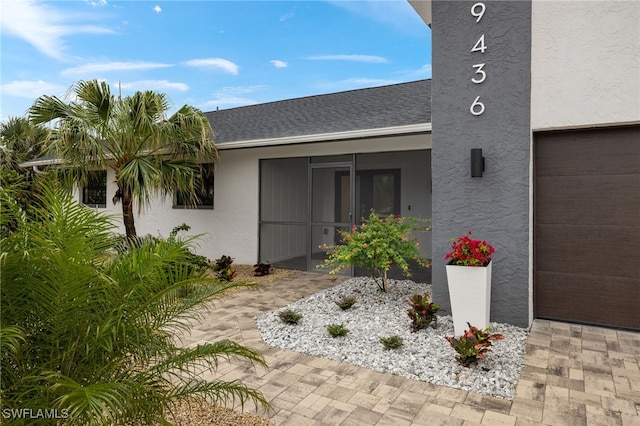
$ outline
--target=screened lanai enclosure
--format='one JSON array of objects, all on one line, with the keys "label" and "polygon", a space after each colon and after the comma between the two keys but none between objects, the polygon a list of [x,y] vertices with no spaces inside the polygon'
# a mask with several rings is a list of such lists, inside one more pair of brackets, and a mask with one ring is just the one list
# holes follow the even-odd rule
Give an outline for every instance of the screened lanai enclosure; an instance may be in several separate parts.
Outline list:
[{"label": "screened lanai enclosure", "polygon": [[[329,249],[341,241],[339,230],[347,230],[362,223],[362,217],[368,217],[372,208],[380,216],[398,215],[431,218],[431,189],[430,150],[407,151],[273,159],[265,159],[260,162],[260,225],[259,259],[279,267],[317,272],[317,265],[322,263]],[[430,258],[431,236],[429,230],[414,233],[426,256]],[[414,274],[430,275],[427,271],[414,270]]]}]

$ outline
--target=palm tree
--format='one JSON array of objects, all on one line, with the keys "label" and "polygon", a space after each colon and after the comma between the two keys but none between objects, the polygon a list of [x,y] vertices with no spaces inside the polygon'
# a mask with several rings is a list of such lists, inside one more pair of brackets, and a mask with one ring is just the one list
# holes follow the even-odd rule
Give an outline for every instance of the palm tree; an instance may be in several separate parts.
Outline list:
[{"label": "palm tree", "polygon": [[16,230],[1,237],[0,268],[2,275],[0,321],[0,399],[5,409],[47,408],[67,417],[67,424],[99,425],[106,424],[165,424],[164,415],[180,404],[198,397],[215,403],[252,401],[259,406],[269,407],[261,393],[237,381],[203,380],[203,375],[215,369],[222,360],[236,357],[265,367],[265,360],[258,351],[227,340],[187,347],[179,347],[174,338],[176,331],[188,330],[188,324],[202,313],[206,299],[242,284],[220,282],[195,269],[189,260],[188,241],[173,238],[145,243],[119,251],[109,218],[76,202],[69,193],[45,184],[39,197],[42,208],[30,215],[24,215],[12,200],[12,191],[0,187],[0,226],[18,222]]},{"label": "palm tree", "polygon": [[[38,184],[39,176],[33,168],[22,168],[19,164],[35,159],[40,156],[49,137],[51,131],[43,126],[33,124],[25,117],[10,117],[7,121],[0,123],[0,186],[13,188],[14,193],[14,201],[26,210],[36,202],[32,195]],[[9,223],[2,231],[12,229]]]},{"label": "palm tree", "polygon": [[66,102],[54,96],[43,96],[37,99],[29,110],[30,121],[37,124],[51,123],[54,129],[47,150],[64,160],[64,167],[59,169],[67,185],[86,185],[90,170],[109,168],[114,169],[117,191],[113,198],[114,203],[121,201],[124,227],[129,238],[136,237],[133,209],[133,202],[137,203],[139,212],[159,192],[163,195],[177,193],[191,205],[197,201],[201,184],[202,164],[215,162],[218,158],[210,124],[203,112],[193,107],[185,105],[168,118],[169,102],[165,95],[151,91],[139,92],[127,97],[114,96],[107,83],[93,80],[79,82],[69,89],[75,98]]},{"label": "palm tree", "polygon": [[0,167],[4,170],[15,170],[23,173],[26,171],[20,167],[19,164],[35,158],[40,154],[49,135],[49,130],[39,125],[34,125],[25,117],[11,117],[5,122],[0,123]]}]

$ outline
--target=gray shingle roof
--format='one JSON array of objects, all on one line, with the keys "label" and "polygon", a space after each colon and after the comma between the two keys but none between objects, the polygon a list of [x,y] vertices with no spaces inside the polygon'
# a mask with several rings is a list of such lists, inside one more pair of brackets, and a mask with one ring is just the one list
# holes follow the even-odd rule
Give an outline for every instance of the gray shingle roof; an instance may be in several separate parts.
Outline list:
[{"label": "gray shingle roof", "polygon": [[361,130],[430,123],[431,119],[431,80],[420,80],[412,82],[320,95],[285,100],[210,112],[205,113],[213,126],[215,144],[262,139],[268,139]]}]

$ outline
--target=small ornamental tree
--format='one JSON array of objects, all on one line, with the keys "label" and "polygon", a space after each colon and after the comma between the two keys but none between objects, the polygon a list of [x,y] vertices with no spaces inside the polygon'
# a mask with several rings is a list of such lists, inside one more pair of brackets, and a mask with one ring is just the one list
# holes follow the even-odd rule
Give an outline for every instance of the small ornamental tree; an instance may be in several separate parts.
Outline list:
[{"label": "small ornamental tree", "polygon": [[409,234],[413,231],[429,229],[422,223],[428,220],[409,217],[395,217],[381,218],[372,210],[369,217],[359,228],[355,227],[350,231],[341,231],[342,243],[334,247],[329,251],[324,263],[317,267],[330,269],[330,274],[334,274],[349,267],[357,266],[368,270],[371,276],[382,291],[387,292],[388,272],[393,264],[397,265],[405,276],[410,277],[408,260],[412,259],[423,267],[431,267],[430,261],[422,256],[419,249],[419,243]]}]

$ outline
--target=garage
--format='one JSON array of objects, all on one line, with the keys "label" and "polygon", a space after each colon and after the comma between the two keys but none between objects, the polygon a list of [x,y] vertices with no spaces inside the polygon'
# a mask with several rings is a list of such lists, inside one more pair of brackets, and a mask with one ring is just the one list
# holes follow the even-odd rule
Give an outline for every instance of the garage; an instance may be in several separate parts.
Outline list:
[{"label": "garage", "polygon": [[538,318],[640,330],[640,126],[621,127],[535,133],[534,141],[534,315]]}]

